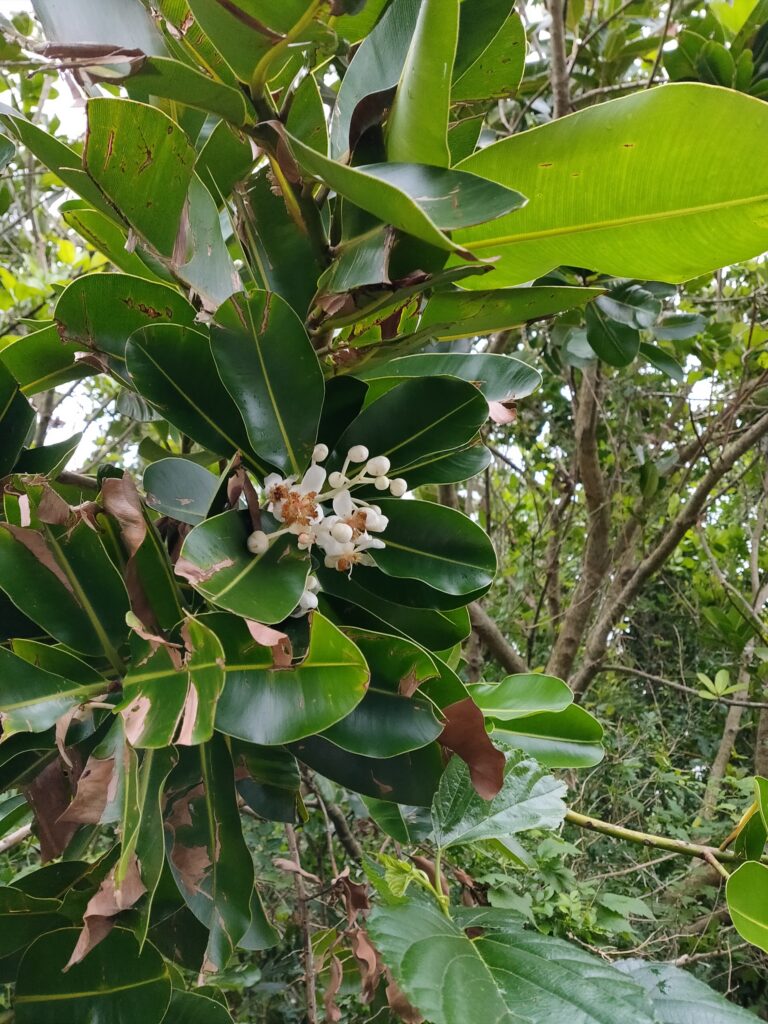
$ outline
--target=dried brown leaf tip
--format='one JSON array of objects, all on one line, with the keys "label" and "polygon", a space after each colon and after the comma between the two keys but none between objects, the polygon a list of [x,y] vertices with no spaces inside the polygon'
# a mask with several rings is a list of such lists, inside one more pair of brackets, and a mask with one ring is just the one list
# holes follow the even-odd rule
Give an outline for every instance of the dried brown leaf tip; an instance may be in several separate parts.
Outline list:
[{"label": "dried brown leaf tip", "polygon": [[80,824],[98,824],[109,802],[114,796],[118,782],[118,776],[115,757],[101,759],[91,756],[88,760],[78,782],[75,798],[60,816],[59,821]]},{"label": "dried brown leaf tip", "polygon": [[250,634],[257,644],[272,649],[273,668],[289,668],[292,664],[293,654],[291,641],[287,634],[261,623],[251,620],[246,620],[246,624]]},{"label": "dried brown leaf tip", "polygon": [[83,960],[88,953],[108,935],[115,923],[116,916],[122,912],[131,908],[147,891],[141,877],[138,862],[135,855],[129,860],[124,876],[118,885],[115,878],[116,867],[112,869],[88,904],[83,917],[83,927],[71,956],[64,970],[68,969]]},{"label": "dried brown leaf tip", "polygon": [[494,747],[487,733],[483,714],[471,698],[466,698],[443,709],[446,724],[438,740],[441,745],[461,757],[469,767],[471,781],[478,795],[485,799],[492,799],[502,789],[505,760],[503,753]]}]

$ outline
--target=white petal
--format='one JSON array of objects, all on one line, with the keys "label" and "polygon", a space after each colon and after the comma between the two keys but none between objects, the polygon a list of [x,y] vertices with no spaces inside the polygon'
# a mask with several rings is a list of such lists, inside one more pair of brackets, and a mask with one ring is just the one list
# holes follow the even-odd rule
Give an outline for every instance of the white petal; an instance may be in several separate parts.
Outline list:
[{"label": "white petal", "polygon": [[306,494],[310,492],[314,492],[318,493],[321,491],[326,479],[326,469],[316,464],[312,464],[304,475],[298,489],[301,494]]},{"label": "white petal", "polygon": [[333,499],[333,507],[336,514],[342,518],[347,518],[354,512],[355,506],[349,491],[345,489],[339,492]]}]

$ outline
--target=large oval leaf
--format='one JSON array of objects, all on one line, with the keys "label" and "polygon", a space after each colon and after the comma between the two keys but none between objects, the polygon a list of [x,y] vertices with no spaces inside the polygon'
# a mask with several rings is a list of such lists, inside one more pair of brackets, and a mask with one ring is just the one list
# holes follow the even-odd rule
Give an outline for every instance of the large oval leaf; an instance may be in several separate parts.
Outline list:
[{"label": "large oval leaf", "polygon": [[363,699],[349,715],[324,732],[325,737],[343,749],[368,756],[381,758],[390,757],[423,747],[437,739],[444,725],[436,718],[431,704],[423,700],[413,699],[379,689],[369,689]]},{"label": "large oval leaf", "polygon": [[405,380],[364,409],[342,434],[336,445],[332,465],[340,464],[353,445],[362,444],[368,447],[372,455],[386,455],[392,462],[392,476],[407,471],[408,465],[425,463],[430,456],[463,447],[471,441],[488,415],[487,403],[476,388],[464,381],[444,377],[424,380]]},{"label": "large oval leaf", "polygon": [[439,745],[435,743],[396,757],[381,759],[348,752],[319,736],[311,736],[291,746],[298,758],[320,774],[355,792],[385,801],[416,806],[429,806],[439,783],[442,770],[442,759]]},{"label": "large oval leaf", "polygon": [[21,393],[19,383],[4,365],[0,362],[0,477],[10,473],[14,466],[35,416],[34,410]]},{"label": "large oval leaf", "polygon": [[152,463],[144,470],[143,483],[146,494],[146,501],[149,506],[164,515],[185,523],[196,526],[205,519],[219,487],[219,480],[213,473],[187,459],[179,458],[165,458]]},{"label": "large oval leaf", "polygon": [[54,316],[61,339],[80,343],[83,347],[104,353],[117,362],[119,370],[125,360],[125,350],[129,337],[140,328],[150,325],[172,324],[190,326],[194,324],[196,311],[175,289],[138,277],[125,274],[100,273],[87,275],[73,282],[61,293],[54,310]]},{"label": "large oval leaf", "polygon": [[233,297],[217,310],[211,328],[211,349],[222,381],[240,410],[251,445],[262,459],[289,474],[300,474],[308,464],[316,441],[324,394],[323,374],[302,322],[288,303],[279,295],[263,291],[255,291],[247,297],[243,293]]},{"label": "large oval leaf", "polygon": [[651,1002],[659,1024],[744,1024],[754,1024],[756,1018],[752,1013],[732,1003],[692,974],[669,963],[650,962],[642,959],[615,960],[613,966],[645,990]]},{"label": "large oval leaf", "polygon": [[427,353],[401,357],[379,366],[367,374],[366,378],[453,376],[474,384],[489,401],[515,400],[528,396],[541,385],[541,374],[528,364],[511,356],[496,354]]},{"label": "large oval leaf", "polygon": [[462,5],[458,45],[453,73],[452,102],[483,101],[512,95],[519,84],[524,69],[526,46],[525,29],[513,3],[508,0],[494,0],[477,7]]},{"label": "large oval leaf", "polygon": [[88,125],[83,163],[88,173],[116,209],[158,252],[167,257],[173,255],[195,162],[195,151],[180,126],[158,108],[126,99],[96,98],[87,103]]},{"label": "large oval leaf", "polygon": [[509,675],[499,683],[481,684],[473,685],[470,691],[472,698],[486,716],[502,721],[510,720],[540,712],[560,712],[573,703],[573,692],[563,680],[555,677],[537,673]]},{"label": "large oval leaf", "polygon": [[211,352],[209,341],[205,335],[186,327],[175,325],[153,325],[137,332],[130,338],[126,351],[127,367],[136,389],[174,425],[204,446],[219,454],[230,455],[241,450],[246,461],[259,472],[264,472],[264,466],[252,455],[247,434],[237,407],[220,381]]},{"label": "large oval leaf", "polygon": [[437,292],[428,299],[419,323],[419,331],[442,340],[470,337],[507,329],[584,304],[601,293],[601,289],[560,286],[533,286],[525,288],[502,288],[490,291],[480,290],[470,292],[458,290]]},{"label": "large oval leaf", "polygon": [[589,712],[577,705],[570,704],[565,710],[557,712],[543,712],[510,720],[496,720],[490,717],[489,722],[493,729],[493,738],[523,750],[550,768],[580,768],[593,766],[601,761],[604,755],[602,743],[603,730],[601,725]]},{"label": "large oval leaf", "polygon": [[[294,536],[284,534],[272,543],[264,554],[252,555],[245,545],[252,528],[246,514],[231,510],[205,521],[193,529],[185,539],[176,570],[214,604],[240,615],[265,623],[280,622],[295,609],[304,588],[309,568],[309,554],[298,550]],[[263,527],[276,529],[277,523],[270,527],[265,515]]]},{"label": "large oval leaf", "polygon": [[735,927],[740,936],[753,945],[768,952],[768,866],[755,861],[747,861],[736,869],[728,879],[726,890],[728,909]]},{"label": "large oval leaf", "polygon": [[383,499],[379,502],[383,514],[390,518],[384,536],[385,548],[371,552],[378,567],[388,575],[420,580],[440,591],[453,595],[470,594],[490,585],[496,572],[496,556],[489,538],[481,528],[457,510],[430,502]]},{"label": "large oval leaf", "polygon": [[85,960],[63,972],[78,937],[78,928],[66,928],[40,936],[26,952],[19,967],[14,1008],[17,1024],[61,1024],[65,1021],[97,1020],[106,1024],[161,1024],[171,997],[171,981],[167,968],[157,950],[148,943],[140,950],[132,932],[116,927],[93,949]]},{"label": "large oval leaf", "polygon": [[369,672],[363,655],[353,642],[326,618],[316,612],[312,619],[309,648],[305,658],[296,667],[275,667],[272,649],[256,644],[243,621],[229,616],[215,614],[205,619],[224,645],[227,682],[217,708],[216,727],[223,732],[247,741],[264,745],[284,744],[319,732],[348,715],[363,698],[368,684]]},{"label": "large oval leaf", "polygon": [[623,277],[679,282],[763,252],[767,245],[768,163],[759,160],[755,174],[744,174],[744,167],[752,167],[768,130],[768,109],[760,100],[732,90],[697,84],[674,84],[600,104],[489,146],[460,163],[460,168],[520,189],[530,200],[524,210],[457,233],[456,240],[481,255],[500,257],[488,279],[500,286],[525,282],[565,263]]}]

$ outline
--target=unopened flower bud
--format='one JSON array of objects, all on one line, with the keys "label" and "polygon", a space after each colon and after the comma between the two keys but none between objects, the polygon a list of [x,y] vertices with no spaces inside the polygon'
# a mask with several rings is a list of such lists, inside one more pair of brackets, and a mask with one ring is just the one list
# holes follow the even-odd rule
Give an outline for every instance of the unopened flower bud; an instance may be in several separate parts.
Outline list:
[{"label": "unopened flower bud", "polygon": [[331,530],[331,533],[334,538],[341,543],[346,543],[352,540],[353,534],[353,528],[344,522],[336,522]]},{"label": "unopened flower bud", "polygon": [[312,543],[312,537],[309,533],[303,532],[298,535],[298,546],[302,549],[306,549],[310,547]]},{"label": "unopened flower bud", "polygon": [[269,547],[269,539],[267,535],[264,531],[258,530],[251,533],[248,538],[246,544],[249,552],[255,555],[260,555],[265,553]]},{"label": "unopened flower bud", "polygon": [[315,462],[321,462],[328,458],[329,450],[328,446],[322,443],[318,443],[313,450],[312,461]]},{"label": "unopened flower bud", "polygon": [[402,497],[406,492],[408,488],[406,480],[402,478],[397,478],[390,481],[390,493],[395,497]]},{"label": "unopened flower bud", "polygon": [[348,456],[350,462],[357,463],[361,463],[366,461],[369,457],[369,450],[363,445],[354,445],[349,451]]},{"label": "unopened flower bud", "polygon": [[335,471],[330,474],[328,478],[328,482],[330,486],[334,488],[341,487],[344,482],[344,478],[341,472]]},{"label": "unopened flower bud", "polygon": [[317,592],[320,588],[320,583],[316,576],[310,575],[307,579],[305,586],[305,590],[311,592]]},{"label": "unopened flower bud", "polygon": [[388,477],[384,476],[380,476],[376,478],[374,485],[377,490],[384,491],[389,489],[390,483]]},{"label": "unopened flower bud", "polygon": [[302,594],[299,604],[301,608],[307,611],[314,610],[318,605],[318,597],[313,593],[306,591]]},{"label": "unopened flower bud", "polygon": [[385,456],[378,456],[369,460],[366,467],[366,471],[370,476],[377,477],[385,476],[389,471],[391,464],[389,459]]}]

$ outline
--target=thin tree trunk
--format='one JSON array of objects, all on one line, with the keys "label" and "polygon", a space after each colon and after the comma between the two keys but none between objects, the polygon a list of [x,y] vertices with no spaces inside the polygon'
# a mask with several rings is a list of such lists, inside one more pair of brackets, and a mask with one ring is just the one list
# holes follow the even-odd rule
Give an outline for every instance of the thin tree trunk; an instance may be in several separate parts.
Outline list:
[{"label": "thin tree trunk", "polygon": [[720,744],[709,773],[700,815],[702,819],[707,820],[712,818],[716,806],[721,784],[727,770],[739,732],[744,711],[744,707],[732,706],[728,711]]},{"label": "thin tree trunk", "polygon": [[756,730],[754,766],[755,774],[763,777],[768,776],[768,709],[763,709],[760,711]]}]

